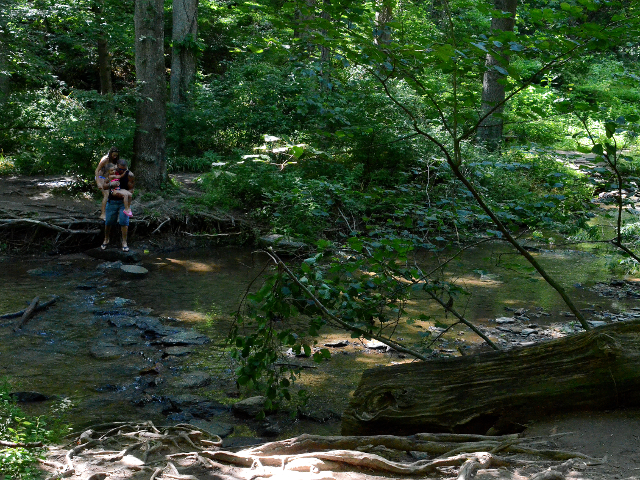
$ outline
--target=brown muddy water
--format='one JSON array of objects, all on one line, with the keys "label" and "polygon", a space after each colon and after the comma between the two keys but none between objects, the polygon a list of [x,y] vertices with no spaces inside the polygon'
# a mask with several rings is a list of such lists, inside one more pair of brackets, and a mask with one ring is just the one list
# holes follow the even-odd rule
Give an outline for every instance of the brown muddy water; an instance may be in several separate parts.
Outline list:
[{"label": "brown muddy water", "polygon": [[[144,279],[125,280],[112,265],[82,254],[41,258],[0,259],[0,314],[23,310],[36,295],[43,301],[58,295],[56,304],[35,316],[19,333],[12,330],[20,319],[0,320],[0,376],[9,380],[13,391],[40,392],[51,399],[41,404],[25,404],[26,412],[39,414],[55,409],[65,412],[66,419],[77,428],[103,422],[148,419],[158,423],[190,421],[193,410],[186,416],[174,403],[211,401],[200,416],[225,426],[236,425],[236,435],[249,432],[259,436],[260,424],[248,422],[243,428],[227,407],[241,396],[234,382],[234,364],[222,347],[234,312],[251,283],[269,263],[265,254],[239,247],[216,247],[206,251],[187,250],[159,253],[145,251],[141,264],[150,271]],[[496,317],[512,316],[515,309],[530,310],[539,328],[572,323],[562,299],[535,274],[521,270],[524,262],[503,244],[491,243],[464,252],[446,266],[445,277],[468,290],[469,294],[456,301],[456,309],[481,326],[494,327]],[[346,333],[328,329],[318,341],[318,345],[347,339],[351,343],[345,348],[331,348],[333,360],[319,364],[293,357],[290,361],[307,366],[300,382],[312,395],[303,417],[293,422],[281,419],[271,435],[288,436],[303,433],[339,434],[339,417],[365,368],[411,361],[395,353],[367,348],[365,340],[352,339]],[[608,266],[614,259],[601,251],[593,253],[556,248],[534,253],[546,269],[561,282],[590,320],[606,320],[608,313],[628,312],[640,306],[640,301],[632,296],[605,297],[593,290],[595,284],[613,279]],[[434,322],[449,324],[454,321],[419,294],[406,305],[410,315],[429,314],[433,319],[403,327],[397,335],[410,344],[436,331]],[[205,344],[193,344],[181,350],[160,342],[150,329],[131,327],[130,319],[156,318],[169,328],[206,334],[211,340]],[[437,354],[454,355],[480,341],[461,327],[456,327],[432,346]],[[493,338],[506,344],[514,342],[514,336],[505,336],[493,328]],[[202,383],[184,383],[189,374],[200,375]],[[415,259],[422,265],[434,264],[431,256]]]}]

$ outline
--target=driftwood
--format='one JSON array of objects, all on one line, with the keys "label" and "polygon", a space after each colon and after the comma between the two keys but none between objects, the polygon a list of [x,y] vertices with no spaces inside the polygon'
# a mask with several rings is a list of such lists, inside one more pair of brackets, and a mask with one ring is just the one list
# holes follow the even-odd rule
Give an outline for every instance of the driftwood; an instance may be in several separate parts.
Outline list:
[{"label": "driftwood", "polygon": [[[47,308],[56,302],[58,298],[56,295],[52,299],[44,303],[37,305],[34,310],[34,314]],[[23,309],[22,311],[16,312],[0,315],[0,319],[9,319],[22,317],[28,309]]]},{"label": "driftwood", "polygon": [[14,332],[22,329],[22,327],[26,325],[30,319],[34,316],[36,308],[39,302],[39,297],[36,296],[32,301],[28,308],[25,311],[21,318],[19,323],[14,327]]},{"label": "driftwood", "polygon": [[365,371],[342,420],[342,435],[409,434],[421,432],[485,433],[489,431],[506,433],[523,430],[527,421],[553,413],[582,410],[597,410],[640,405],[640,321],[613,324],[590,331],[524,348],[507,351],[376,368]]}]

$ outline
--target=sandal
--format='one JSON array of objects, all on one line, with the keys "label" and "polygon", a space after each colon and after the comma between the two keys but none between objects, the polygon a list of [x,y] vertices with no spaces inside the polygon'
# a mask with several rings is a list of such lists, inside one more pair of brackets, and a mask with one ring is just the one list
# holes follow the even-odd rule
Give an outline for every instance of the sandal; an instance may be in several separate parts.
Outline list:
[{"label": "sandal", "polygon": [[131,211],[127,212],[126,210],[123,210],[123,212],[126,216],[131,217],[133,217],[133,213]]},{"label": "sandal", "polygon": [[107,246],[108,248],[108,243],[103,243],[103,245],[102,243],[100,247],[101,249],[102,250],[106,250]]},{"label": "sandal", "polygon": [[123,246],[122,249],[123,252],[129,252],[129,250],[130,250],[128,246]]}]

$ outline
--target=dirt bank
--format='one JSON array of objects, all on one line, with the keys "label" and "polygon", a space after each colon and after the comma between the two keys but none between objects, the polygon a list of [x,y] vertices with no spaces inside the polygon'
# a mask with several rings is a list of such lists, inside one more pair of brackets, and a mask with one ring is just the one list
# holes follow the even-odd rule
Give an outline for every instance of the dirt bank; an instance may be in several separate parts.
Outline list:
[{"label": "dirt bank", "polygon": [[[0,252],[19,254],[28,251],[43,251],[55,254],[77,252],[99,245],[102,239],[103,223],[100,219],[100,197],[94,185],[86,185],[69,176],[9,176],[0,178]],[[252,236],[253,226],[241,216],[207,208],[187,200],[203,195],[196,181],[198,174],[177,174],[171,176],[176,187],[166,192],[138,195],[132,206],[134,213],[130,227],[131,240],[135,245],[135,238],[154,236],[158,241],[177,242],[177,238],[166,240],[163,236],[178,237],[178,241],[193,244],[205,238],[208,242],[227,243],[239,243],[247,241]]]}]

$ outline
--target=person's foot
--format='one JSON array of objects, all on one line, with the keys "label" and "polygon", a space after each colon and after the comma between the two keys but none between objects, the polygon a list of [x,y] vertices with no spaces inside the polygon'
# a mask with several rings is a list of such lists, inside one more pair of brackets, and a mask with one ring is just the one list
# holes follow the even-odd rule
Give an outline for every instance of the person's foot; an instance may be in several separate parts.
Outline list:
[{"label": "person's foot", "polygon": [[106,250],[107,246],[108,248],[108,243],[110,242],[106,241],[104,242],[103,242],[101,246],[100,245],[101,250]]},{"label": "person's foot", "polygon": [[133,214],[131,210],[132,209],[125,210],[127,209],[123,210],[123,212],[126,216],[131,217],[133,216]]},{"label": "person's foot", "polygon": [[123,245],[122,247],[122,251],[124,252],[128,252],[130,250],[128,246],[127,245]]}]

